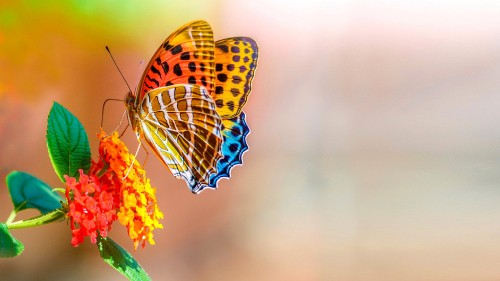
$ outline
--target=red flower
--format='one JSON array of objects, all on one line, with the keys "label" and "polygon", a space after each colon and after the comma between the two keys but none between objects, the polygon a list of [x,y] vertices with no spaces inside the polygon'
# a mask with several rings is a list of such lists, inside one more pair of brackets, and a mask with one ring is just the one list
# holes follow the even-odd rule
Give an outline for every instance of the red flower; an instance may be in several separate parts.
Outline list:
[{"label": "red flower", "polygon": [[145,175],[145,171],[129,152],[127,147],[118,137],[117,133],[107,136],[102,131],[98,136],[100,140],[99,153],[101,159],[97,162],[93,162],[88,175],[84,174],[81,169],[78,182],[75,178],[66,176],[66,194],[69,210],[68,215],[73,237],[71,243],[75,247],[81,244],[86,236],[90,237],[92,243],[96,243],[97,234],[106,237],[111,228],[111,224],[118,219],[121,224],[127,227],[128,233],[134,244],[135,249],[140,243],[144,248],[146,241],[154,245],[153,229],[163,227],[159,220],[164,217],[157,204],[155,193],[156,189],[152,187],[149,180]]},{"label": "red flower", "polygon": [[96,243],[97,234],[106,237],[109,230],[111,230],[111,225],[117,218],[116,212],[117,206],[113,193],[116,193],[116,187],[112,184],[110,185],[103,182],[99,182],[95,174],[85,175],[81,169],[78,182],[74,177],[65,176],[66,182],[66,194],[69,210],[68,215],[73,237],[71,242],[73,246],[77,246],[84,241],[84,237],[89,236],[92,243]]}]

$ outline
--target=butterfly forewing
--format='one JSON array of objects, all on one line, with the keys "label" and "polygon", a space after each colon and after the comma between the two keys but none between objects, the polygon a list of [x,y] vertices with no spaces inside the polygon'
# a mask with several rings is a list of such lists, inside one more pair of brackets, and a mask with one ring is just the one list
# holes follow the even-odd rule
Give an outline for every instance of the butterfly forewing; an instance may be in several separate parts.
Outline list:
[{"label": "butterfly forewing", "polygon": [[214,86],[214,42],[212,29],[207,22],[201,20],[188,23],[180,28],[165,40],[153,56],[151,60],[146,68],[139,85],[136,104],[139,104],[146,93],[155,88],[177,84],[193,84],[205,87],[210,94],[213,90]]},{"label": "butterfly forewing", "polygon": [[222,141],[221,130],[221,119],[215,110],[215,104],[205,88],[196,85],[183,84],[157,88],[145,94],[141,104],[139,118],[144,138],[163,162],[167,165],[175,176],[184,178],[193,192],[197,193],[209,184],[210,174],[216,173],[216,165],[221,156],[221,145]]},{"label": "butterfly forewing", "polygon": [[220,40],[215,43],[215,90],[212,96],[215,101],[219,115],[224,119],[229,119],[238,116],[247,100],[249,94],[251,90],[251,84],[257,64],[258,54],[258,47],[256,43],[252,38],[244,37],[234,37]]}]

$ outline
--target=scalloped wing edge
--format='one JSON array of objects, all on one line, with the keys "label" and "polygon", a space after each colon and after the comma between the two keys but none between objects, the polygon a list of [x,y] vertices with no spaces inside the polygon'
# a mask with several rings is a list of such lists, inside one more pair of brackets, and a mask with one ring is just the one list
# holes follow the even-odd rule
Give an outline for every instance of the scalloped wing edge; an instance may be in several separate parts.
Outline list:
[{"label": "scalloped wing edge", "polygon": [[[237,141],[241,146],[237,153],[237,157],[233,161],[226,163],[223,167],[222,160],[229,154],[224,152],[225,149],[229,150],[229,146],[232,142],[224,141],[221,148],[223,157],[217,162],[217,173],[211,175],[209,179],[209,183],[208,187],[212,189],[216,189],[218,181],[223,178],[230,178],[232,168],[239,165],[243,165],[243,157],[244,153],[248,151],[249,147],[246,139],[251,131],[245,119],[246,117],[243,111],[239,116],[234,118],[240,118],[239,123],[243,129],[243,133],[241,135],[241,139]],[[227,131],[228,135],[231,129],[225,129],[225,127],[222,131],[223,137]]]}]

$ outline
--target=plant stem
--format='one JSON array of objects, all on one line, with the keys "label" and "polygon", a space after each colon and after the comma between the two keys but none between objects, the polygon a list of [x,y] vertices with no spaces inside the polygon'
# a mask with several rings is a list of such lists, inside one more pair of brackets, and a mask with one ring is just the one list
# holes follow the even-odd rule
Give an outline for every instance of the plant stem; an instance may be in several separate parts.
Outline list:
[{"label": "plant stem", "polygon": [[53,188],[53,191],[61,192],[59,193],[65,194],[66,190],[67,189],[61,188]]},{"label": "plant stem", "polygon": [[17,214],[16,210],[13,210],[9,216],[6,222],[6,224],[8,224],[12,223],[12,222],[15,218]]},{"label": "plant stem", "polygon": [[65,208],[60,208],[62,209],[57,209],[46,214],[25,220],[14,222],[8,223],[10,222],[6,222],[8,229],[15,229],[32,227],[46,224],[63,219],[65,217],[66,213]]}]

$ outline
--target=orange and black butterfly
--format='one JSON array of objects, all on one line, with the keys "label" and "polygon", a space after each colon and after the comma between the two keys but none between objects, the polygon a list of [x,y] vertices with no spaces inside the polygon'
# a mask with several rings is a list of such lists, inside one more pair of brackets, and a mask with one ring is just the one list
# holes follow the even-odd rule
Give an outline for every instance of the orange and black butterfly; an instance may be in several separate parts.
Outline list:
[{"label": "orange and black butterfly", "polygon": [[218,180],[224,177],[229,178],[231,167],[242,163],[242,155],[248,148],[246,137],[250,131],[242,111],[251,90],[251,84],[257,64],[258,46],[253,39],[246,37],[235,37],[214,41],[212,29],[206,21],[198,20],[184,25],[167,38],[152,57],[143,74],[136,93],[129,93],[126,99],[129,121],[139,140],[144,140],[176,177],[185,179],[192,192],[198,193],[207,187],[216,189]]}]

